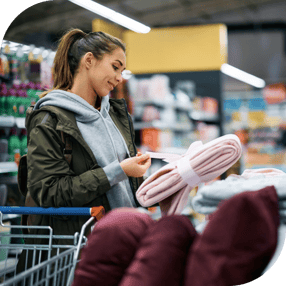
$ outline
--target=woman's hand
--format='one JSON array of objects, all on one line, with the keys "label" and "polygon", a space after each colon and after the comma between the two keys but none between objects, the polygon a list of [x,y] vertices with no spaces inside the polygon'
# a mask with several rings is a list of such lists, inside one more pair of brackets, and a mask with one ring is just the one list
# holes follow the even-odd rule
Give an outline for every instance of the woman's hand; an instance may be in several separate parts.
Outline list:
[{"label": "woman's hand", "polygon": [[138,152],[136,156],[137,157],[126,158],[128,159],[123,160],[120,164],[123,170],[127,176],[134,177],[142,177],[146,172],[149,167],[150,167],[151,163],[151,159],[150,155],[146,154],[142,155],[142,153]]}]

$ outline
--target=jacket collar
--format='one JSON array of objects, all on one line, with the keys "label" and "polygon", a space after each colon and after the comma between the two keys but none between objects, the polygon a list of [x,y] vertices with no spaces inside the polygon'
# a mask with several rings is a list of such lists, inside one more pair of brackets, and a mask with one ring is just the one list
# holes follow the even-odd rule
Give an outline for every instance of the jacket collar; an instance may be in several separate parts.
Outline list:
[{"label": "jacket collar", "polygon": [[[26,127],[28,128],[32,119],[38,112],[47,111],[51,113],[56,115],[57,121],[56,130],[62,131],[67,134],[75,138],[87,151],[96,164],[96,160],[90,148],[83,138],[77,126],[74,114],[70,111],[58,107],[52,106],[43,106],[42,108],[33,111],[27,114],[26,119]],[[118,117],[125,117],[127,116],[125,108],[125,99],[114,99],[110,98],[110,113],[116,113]],[[116,121],[115,124],[119,127]]]}]

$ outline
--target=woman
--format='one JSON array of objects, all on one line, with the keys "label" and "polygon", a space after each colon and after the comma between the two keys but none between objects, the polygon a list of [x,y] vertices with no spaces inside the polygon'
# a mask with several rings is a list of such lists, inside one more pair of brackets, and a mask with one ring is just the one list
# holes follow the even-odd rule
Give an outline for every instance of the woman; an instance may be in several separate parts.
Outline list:
[{"label": "woman", "polygon": [[[29,196],[33,199],[38,207],[82,207],[103,206],[106,212],[119,207],[135,207],[139,206],[135,196],[135,192],[139,186],[139,181],[150,166],[151,162],[150,156],[137,153],[134,141],[134,131],[131,119],[124,99],[109,99],[108,95],[122,80],[122,73],[126,68],[125,46],[120,40],[102,32],[95,32],[87,34],[76,28],[66,33],[61,40],[54,61],[54,88],[43,93],[31,113],[26,116],[26,126],[28,133],[28,152],[27,156],[28,172],[28,193],[25,205],[29,205]],[[27,223],[38,226],[47,225],[53,228],[54,234],[61,235],[72,235],[80,230],[87,217],[65,217],[37,215],[29,218]],[[70,163],[64,157],[64,142],[68,137],[72,147],[72,159]],[[40,230],[30,229],[30,233],[39,234],[44,232]],[[41,239],[31,240],[26,243],[42,243]],[[69,240],[62,240],[57,244],[71,244]],[[60,137],[64,133],[64,140]]]}]

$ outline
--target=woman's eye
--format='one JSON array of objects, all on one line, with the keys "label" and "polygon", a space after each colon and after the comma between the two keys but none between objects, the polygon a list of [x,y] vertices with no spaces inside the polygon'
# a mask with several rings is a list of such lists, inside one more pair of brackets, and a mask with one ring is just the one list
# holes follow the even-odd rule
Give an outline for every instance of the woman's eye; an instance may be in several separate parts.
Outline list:
[{"label": "woman's eye", "polygon": [[117,71],[119,68],[113,65],[114,70]]}]

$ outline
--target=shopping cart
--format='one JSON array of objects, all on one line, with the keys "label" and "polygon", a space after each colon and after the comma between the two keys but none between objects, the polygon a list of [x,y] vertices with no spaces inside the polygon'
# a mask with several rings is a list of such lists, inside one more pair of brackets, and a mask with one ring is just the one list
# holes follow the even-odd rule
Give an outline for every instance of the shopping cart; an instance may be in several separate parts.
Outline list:
[{"label": "shopping cart", "polygon": [[[83,235],[89,226],[93,228],[95,224],[104,214],[104,207],[84,208],[59,208],[17,207],[0,207],[0,277],[0,285],[6,286],[11,285],[24,286],[28,285],[39,286],[49,285],[58,286],[70,286],[73,280],[74,272],[78,259],[81,248],[87,243],[87,238]],[[11,225],[8,223],[9,219],[23,214],[62,215],[88,215],[92,217],[83,225],[80,232],[73,235],[54,235],[52,227],[46,226],[25,226]],[[46,229],[49,234],[45,235],[17,234],[10,233],[12,229]],[[10,243],[12,238],[17,239],[34,238],[47,239],[48,242],[44,244],[21,244]],[[23,250],[30,254],[26,256],[25,270],[17,275],[16,271],[16,267],[19,255]],[[71,241],[70,245],[53,244],[54,239],[60,241],[63,239]],[[52,250],[56,251],[56,255],[52,255]],[[11,259],[11,253],[15,255]]]}]

